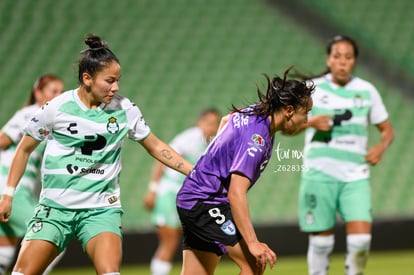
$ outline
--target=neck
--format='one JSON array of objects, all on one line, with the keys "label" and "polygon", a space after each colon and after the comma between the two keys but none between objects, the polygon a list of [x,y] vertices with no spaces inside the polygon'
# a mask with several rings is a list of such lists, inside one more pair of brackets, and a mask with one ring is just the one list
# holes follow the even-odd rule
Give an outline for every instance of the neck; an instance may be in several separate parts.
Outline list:
[{"label": "neck", "polygon": [[91,92],[86,90],[86,88],[82,86],[78,89],[77,93],[81,101],[87,108],[91,109],[95,109],[100,106],[101,103],[99,101],[95,100]]}]

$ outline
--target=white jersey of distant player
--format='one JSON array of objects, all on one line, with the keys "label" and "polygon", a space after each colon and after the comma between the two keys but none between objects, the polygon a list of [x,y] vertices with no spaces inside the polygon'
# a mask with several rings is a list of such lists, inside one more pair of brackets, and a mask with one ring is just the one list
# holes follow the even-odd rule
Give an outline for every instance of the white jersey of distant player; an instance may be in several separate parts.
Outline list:
[{"label": "white jersey of distant player", "polygon": [[[174,149],[188,161],[194,164],[201,156],[207,148],[207,142],[200,127],[192,127],[182,132],[173,138],[169,145]],[[164,173],[162,178],[159,184],[158,192],[161,193],[165,191],[173,191],[177,192],[179,187],[182,185],[185,176],[178,172],[168,167],[165,167]]]},{"label": "white jersey of distant player", "polygon": [[329,142],[311,142],[315,134],[316,130],[310,127],[306,130],[305,147],[305,152],[307,155],[304,162],[307,168],[321,171],[324,174],[342,181],[352,181],[369,178],[369,166],[364,160],[368,146],[368,124],[378,124],[384,121],[388,118],[388,113],[378,92],[372,84],[358,77],[353,77],[351,81],[345,86],[341,87],[333,83],[331,73],[324,76],[313,80],[317,87],[312,96],[313,100],[313,107],[310,115],[325,114],[334,116],[340,114],[344,115],[345,119],[340,122],[340,126],[332,128],[332,135]]},{"label": "white jersey of distant player", "polygon": [[[0,151],[1,170],[0,181],[0,191],[4,189],[7,181],[7,177],[12,160],[18,144],[24,135],[23,131],[24,127],[33,115],[39,108],[41,106],[35,104],[24,107],[16,112],[13,116],[4,126],[2,130],[14,143],[7,148]],[[40,145],[31,155],[28,161],[25,172],[21,179],[17,188],[27,187],[34,195],[38,195],[37,193],[40,188],[39,176],[42,154],[44,149],[44,145]]]},{"label": "white jersey of distant player", "polygon": [[150,130],[137,106],[128,99],[116,94],[109,105],[102,104],[96,109],[86,108],[79,98],[76,90],[70,90],[55,98],[39,110],[30,121],[25,130],[30,135],[39,141],[47,138],[47,142],[42,165],[42,180],[43,186],[39,203],[59,208],[78,209],[85,209],[105,207],[121,207],[119,181],[121,166],[121,147],[126,137],[136,141],[142,140],[149,135]]}]

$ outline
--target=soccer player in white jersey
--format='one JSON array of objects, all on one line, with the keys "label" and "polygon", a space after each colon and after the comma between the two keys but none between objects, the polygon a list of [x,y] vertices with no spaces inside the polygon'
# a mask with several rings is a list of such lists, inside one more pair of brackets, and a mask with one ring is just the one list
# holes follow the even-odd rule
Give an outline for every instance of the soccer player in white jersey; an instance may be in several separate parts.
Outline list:
[{"label": "soccer player in white jersey", "polygon": [[[362,274],[368,258],[371,240],[371,227],[372,219],[369,165],[375,165],[379,163],[382,157],[394,138],[394,132],[388,117],[388,113],[376,88],[370,83],[352,74],[358,55],[358,48],[354,40],[346,36],[336,36],[328,43],[326,63],[328,70],[320,76],[312,79],[316,86],[313,96],[314,105],[306,126],[304,163],[306,168],[302,174],[299,198],[299,220],[301,231],[309,233],[309,241],[307,254],[309,274],[328,275],[329,257],[334,247],[334,230],[337,212],[345,223],[347,251],[345,263],[346,274],[351,275]],[[368,125],[373,123],[379,131],[381,136],[380,142],[368,149]]]},{"label": "soccer player in white jersey", "polygon": [[[14,210],[7,223],[0,223],[0,275],[4,274],[11,264],[14,258],[17,246],[20,240],[24,235],[29,221],[33,214],[34,209],[38,200],[40,187],[40,167],[44,148],[43,144],[35,149],[31,154],[25,171],[21,179],[13,201],[13,208]],[[35,82],[31,90],[27,104],[16,112],[10,120],[5,124],[0,132],[0,172],[0,193],[5,188],[10,165],[18,143],[24,134],[23,129],[34,113],[45,103],[63,92],[64,87],[63,82],[60,78],[52,74],[46,74],[39,77]],[[43,274],[47,274],[53,266],[49,266],[48,271]]]},{"label": "soccer player in white jersey", "polygon": [[[174,257],[181,239],[181,226],[176,207],[176,194],[181,186],[185,176],[172,169],[167,168],[159,162],[155,162],[148,191],[144,199],[144,204],[145,208],[151,211],[152,222],[157,227],[158,247],[151,261],[150,267],[152,275],[168,275],[172,267],[172,261]],[[212,140],[216,133],[219,124],[220,116],[219,112],[214,108],[208,108],[200,114],[195,125],[176,135],[169,145],[190,162],[195,163],[203,153],[207,147],[208,143]]]},{"label": "soccer player in white jersey", "polygon": [[82,56],[79,61],[78,88],[65,92],[44,105],[31,119],[25,128],[25,134],[18,146],[10,168],[7,184],[0,202],[0,221],[7,221],[11,212],[14,191],[24,171],[29,155],[43,140],[47,141],[42,163],[42,187],[39,203],[26,233],[25,238],[12,273],[14,275],[31,275],[40,274],[47,266],[67,245],[72,238],[77,238],[94,265],[97,275],[119,275],[122,255],[122,247],[121,216],[123,211],[120,200],[120,179],[122,145],[126,137],[140,143],[148,153],[166,165],[186,174],[190,171],[192,164],[185,160],[168,145],[157,138],[150,130],[137,106],[128,99],[118,94],[121,71],[119,60],[99,36],[90,34],[84,39],[89,48],[81,52]]}]

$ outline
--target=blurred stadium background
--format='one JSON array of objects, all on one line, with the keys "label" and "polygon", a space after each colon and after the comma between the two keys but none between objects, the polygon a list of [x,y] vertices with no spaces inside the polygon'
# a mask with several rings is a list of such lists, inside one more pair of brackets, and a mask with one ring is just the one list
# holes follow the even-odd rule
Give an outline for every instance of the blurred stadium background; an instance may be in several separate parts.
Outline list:
[{"label": "blurred stadium background", "polygon": [[[412,21],[414,17],[414,3],[410,0],[378,1],[364,0],[335,1],[327,0],[242,0],[234,1],[212,0],[137,0],[101,1],[45,0],[34,1],[14,0],[1,0],[0,5],[0,89],[2,93],[0,104],[0,124],[4,124],[16,110],[24,104],[35,78],[42,74],[52,72],[62,77],[68,90],[77,86],[77,62],[80,51],[86,47],[82,41],[86,33],[96,33],[108,41],[110,47],[120,59],[123,71],[120,93],[135,101],[155,134],[167,142],[180,131],[192,125],[200,111],[206,107],[216,106],[224,115],[233,104],[240,106],[256,99],[256,84],[263,88],[264,80],[262,73],[281,75],[288,66],[293,65],[302,72],[319,73],[325,69],[325,46],[328,39],[336,34],[346,34],[356,38],[361,50],[357,74],[373,82],[379,90],[388,108],[396,133],[396,139],[379,166],[372,169],[373,210],[379,226],[386,224],[391,233],[405,232],[400,222],[411,224],[414,219],[414,185],[411,179],[411,173],[414,166],[414,139],[411,134],[414,123],[414,61]],[[299,172],[277,172],[279,165],[292,165],[302,163],[293,153],[302,151],[303,135],[292,138],[280,136],[276,139],[285,158],[280,160],[274,155],[262,178],[249,195],[253,218],[259,232],[279,237],[292,229],[297,232],[296,219]],[[140,146],[127,140],[123,156],[122,199],[125,211],[124,226],[127,242],[141,238],[150,242],[147,254],[153,252],[155,238],[148,214],[142,206],[142,198],[146,191],[153,161]],[[372,143],[379,139],[377,132],[372,128]],[[306,245],[306,239],[302,235],[300,246]]]}]

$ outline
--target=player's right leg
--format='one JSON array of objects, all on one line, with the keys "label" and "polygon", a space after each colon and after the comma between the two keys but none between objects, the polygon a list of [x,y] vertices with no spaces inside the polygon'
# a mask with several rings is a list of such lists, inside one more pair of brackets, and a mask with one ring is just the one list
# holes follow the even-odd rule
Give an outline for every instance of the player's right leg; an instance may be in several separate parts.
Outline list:
[{"label": "player's right leg", "polygon": [[334,247],[334,239],[333,230],[336,220],[336,202],[340,187],[339,182],[329,181],[322,182],[302,179],[300,188],[299,199],[299,222],[301,230],[309,234],[308,250],[307,255],[308,269],[309,275],[318,274],[322,275],[327,274],[329,266],[329,259]]},{"label": "player's right leg", "polygon": [[213,275],[217,265],[221,257],[216,254],[212,252],[201,251],[193,249],[183,249],[183,261],[182,266],[181,275],[195,275],[193,274],[202,275]]},{"label": "player's right leg", "polygon": [[41,274],[47,267],[50,263],[58,254],[58,250],[56,246],[49,241],[39,240],[27,240],[29,241],[24,241],[21,248],[15,265],[12,272],[19,272],[25,275],[34,275]]}]

